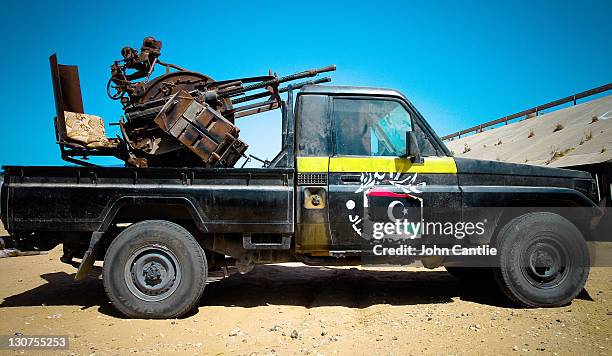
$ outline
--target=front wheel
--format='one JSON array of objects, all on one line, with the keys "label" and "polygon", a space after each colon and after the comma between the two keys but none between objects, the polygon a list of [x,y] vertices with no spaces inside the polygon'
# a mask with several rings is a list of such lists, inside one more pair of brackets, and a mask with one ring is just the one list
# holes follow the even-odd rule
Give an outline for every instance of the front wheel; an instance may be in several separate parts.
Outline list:
[{"label": "front wheel", "polygon": [[553,307],[566,305],[582,291],[589,273],[589,255],[587,245],[580,231],[568,220],[557,214],[546,212],[533,212],[515,218],[502,228],[496,240],[499,254],[499,268],[494,269],[494,279],[507,296],[520,305],[530,307]]},{"label": "front wheel", "polygon": [[152,220],[134,224],[127,228],[116,237],[108,248],[104,260],[103,279],[105,291],[114,306],[124,315],[134,318],[176,318],[186,313],[195,307],[203,292],[207,276],[207,263],[204,251],[191,234],[181,226],[171,222]]}]

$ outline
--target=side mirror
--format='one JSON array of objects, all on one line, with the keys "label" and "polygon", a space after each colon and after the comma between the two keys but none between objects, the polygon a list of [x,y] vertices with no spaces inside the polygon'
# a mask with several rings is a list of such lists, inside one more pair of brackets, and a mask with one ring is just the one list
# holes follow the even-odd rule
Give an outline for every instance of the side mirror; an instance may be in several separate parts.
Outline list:
[{"label": "side mirror", "polygon": [[424,162],[423,157],[422,159],[421,154],[416,137],[413,131],[406,131],[406,157],[408,157],[412,163],[419,164],[423,164]]}]

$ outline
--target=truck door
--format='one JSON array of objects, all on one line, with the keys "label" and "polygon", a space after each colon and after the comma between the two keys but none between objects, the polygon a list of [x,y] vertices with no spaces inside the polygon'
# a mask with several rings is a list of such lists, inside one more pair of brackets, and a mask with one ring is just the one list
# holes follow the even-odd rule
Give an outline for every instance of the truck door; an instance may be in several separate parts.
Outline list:
[{"label": "truck door", "polygon": [[[370,244],[373,235],[382,233],[397,238],[411,239],[425,237],[430,240],[441,237],[441,230],[428,231],[426,237],[417,228],[428,222],[456,222],[460,217],[461,198],[454,159],[446,156],[438,140],[434,139],[429,127],[422,122],[419,114],[406,102],[398,98],[362,97],[334,97],[331,103],[332,154],[329,159],[328,178],[330,242],[330,250],[345,251],[361,251]],[[414,131],[425,162],[413,164],[406,156],[406,131]],[[399,221],[415,222],[400,226],[400,230],[379,231],[383,223]]]}]

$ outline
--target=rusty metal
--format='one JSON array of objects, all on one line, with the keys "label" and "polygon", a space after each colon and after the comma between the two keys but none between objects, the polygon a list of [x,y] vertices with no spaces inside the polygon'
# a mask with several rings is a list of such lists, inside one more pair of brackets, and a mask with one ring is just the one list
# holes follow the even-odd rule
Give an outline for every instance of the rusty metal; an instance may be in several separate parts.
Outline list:
[{"label": "rusty metal", "polygon": [[[114,62],[111,68],[111,77],[107,86],[109,98],[122,102],[126,118],[120,122],[123,139],[127,146],[126,160],[130,165],[145,166],[187,166],[232,167],[244,153],[249,146],[238,138],[240,130],[234,124],[235,119],[279,108],[283,105],[280,94],[310,84],[316,84],[331,81],[328,77],[278,88],[281,84],[335,70],[335,66],[309,70],[283,77],[279,77],[271,72],[266,75],[217,81],[201,73],[189,71],[175,65],[160,61],[162,43],[151,37],[146,37],[140,51],[130,47],[123,48],[121,52],[123,59]],[[156,78],[150,78],[156,65],[165,66],[166,73]],[[244,94],[256,90],[261,91],[250,95]]]},{"label": "rusty metal", "polygon": [[[144,88],[144,82],[133,82],[136,80],[145,78],[148,79],[152,72],[159,56],[160,56],[162,43],[156,40],[152,37],[146,37],[143,42],[140,52],[132,47],[125,47],[121,50],[122,60],[115,61],[111,68],[111,78],[107,85],[107,92],[112,99],[120,99],[126,93],[132,96],[142,95]],[[111,82],[116,90],[115,94],[110,94]],[[127,70],[133,70],[134,72],[128,74]]]},{"label": "rusty metal", "polygon": [[175,137],[186,147],[201,158],[207,166],[219,165],[227,167],[233,166],[242,156],[248,146],[237,139],[240,130],[206,103],[200,103],[187,92],[182,90],[172,96],[158,114],[154,121],[163,131]]},{"label": "rusty metal", "polygon": [[604,85],[566,97],[541,105],[510,115],[494,120],[447,135],[442,137],[442,140],[449,140],[473,132],[482,132],[485,128],[496,125],[501,123],[508,124],[508,121],[522,117],[530,118],[529,115],[535,114],[535,117],[539,115],[541,111],[567,103],[572,101],[575,106],[577,100],[607,91],[612,90],[612,82]]},{"label": "rusty metal", "polygon": [[[316,80],[308,81],[299,83],[278,89],[278,92],[281,93],[287,92],[289,90],[296,90],[301,88],[307,85],[313,85],[331,82],[331,77],[325,77]],[[249,101],[264,98],[269,96],[269,93],[263,92],[265,93],[260,93],[242,97],[234,99],[232,99],[232,103],[235,104]]]},{"label": "rusty metal", "polygon": [[[280,94],[308,85],[331,81],[329,77],[278,87],[282,84],[336,70],[334,66],[309,70],[283,77],[279,77],[271,71],[266,75],[218,81],[204,74],[187,70],[177,65],[160,61],[162,42],[152,37],[145,37],[140,50],[125,46],[121,51],[122,58],[111,65],[111,76],[107,84],[107,94],[111,99],[120,101],[126,116],[119,121],[121,137],[116,139],[99,138],[106,147],[97,149],[66,139],[64,111],[85,114],[70,117],[97,119],[96,123],[101,122],[101,118],[83,113],[77,67],[58,65],[56,56],[51,57],[51,64],[57,111],[56,129],[63,159],[74,163],[90,164],[79,159],[75,159],[76,155],[86,158],[92,155],[106,155],[118,157],[131,166],[233,167],[241,157],[246,157],[244,153],[249,146],[239,138],[240,129],[233,123],[236,118],[248,116],[286,106]],[[152,78],[156,66],[165,66],[165,74]],[[246,93],[259,90],[251,95]]]}]

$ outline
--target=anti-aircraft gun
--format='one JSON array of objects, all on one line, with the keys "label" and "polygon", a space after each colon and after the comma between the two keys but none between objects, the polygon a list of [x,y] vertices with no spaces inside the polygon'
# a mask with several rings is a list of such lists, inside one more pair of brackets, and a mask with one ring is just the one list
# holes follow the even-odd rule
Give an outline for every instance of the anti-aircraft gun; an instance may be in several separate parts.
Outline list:
[{"label": "anti-aircraft gun", "polygon": [[[291,89],[298,89],[305,85],[330,82],[328,77],[281,87],[281,84],[336,70],[333,66],[310,70],[283,77],[279,77],[270,71],[267,75],[219,81],[201,73],[189,71],[178,66],[159,61],[162,43],[151,37],[146,37],[140,51],[130,47],[123,48],[121,52],[123,59],[116,61],[111,67],[111,77],[106,87],[109,97],[122,103],[125,115],[120,124],[125,151],[124,159],[129,165],[142,166],[186,166],[231,167],[243,156],[248,145],[239,139],[239,128],[234,124],[236,119],[279,108],[283,103],[280,94]],[[153,79],[151,77],[157,65],[165,67],[166,73]],[[246,95],[255,90],[260,92]]]}]

